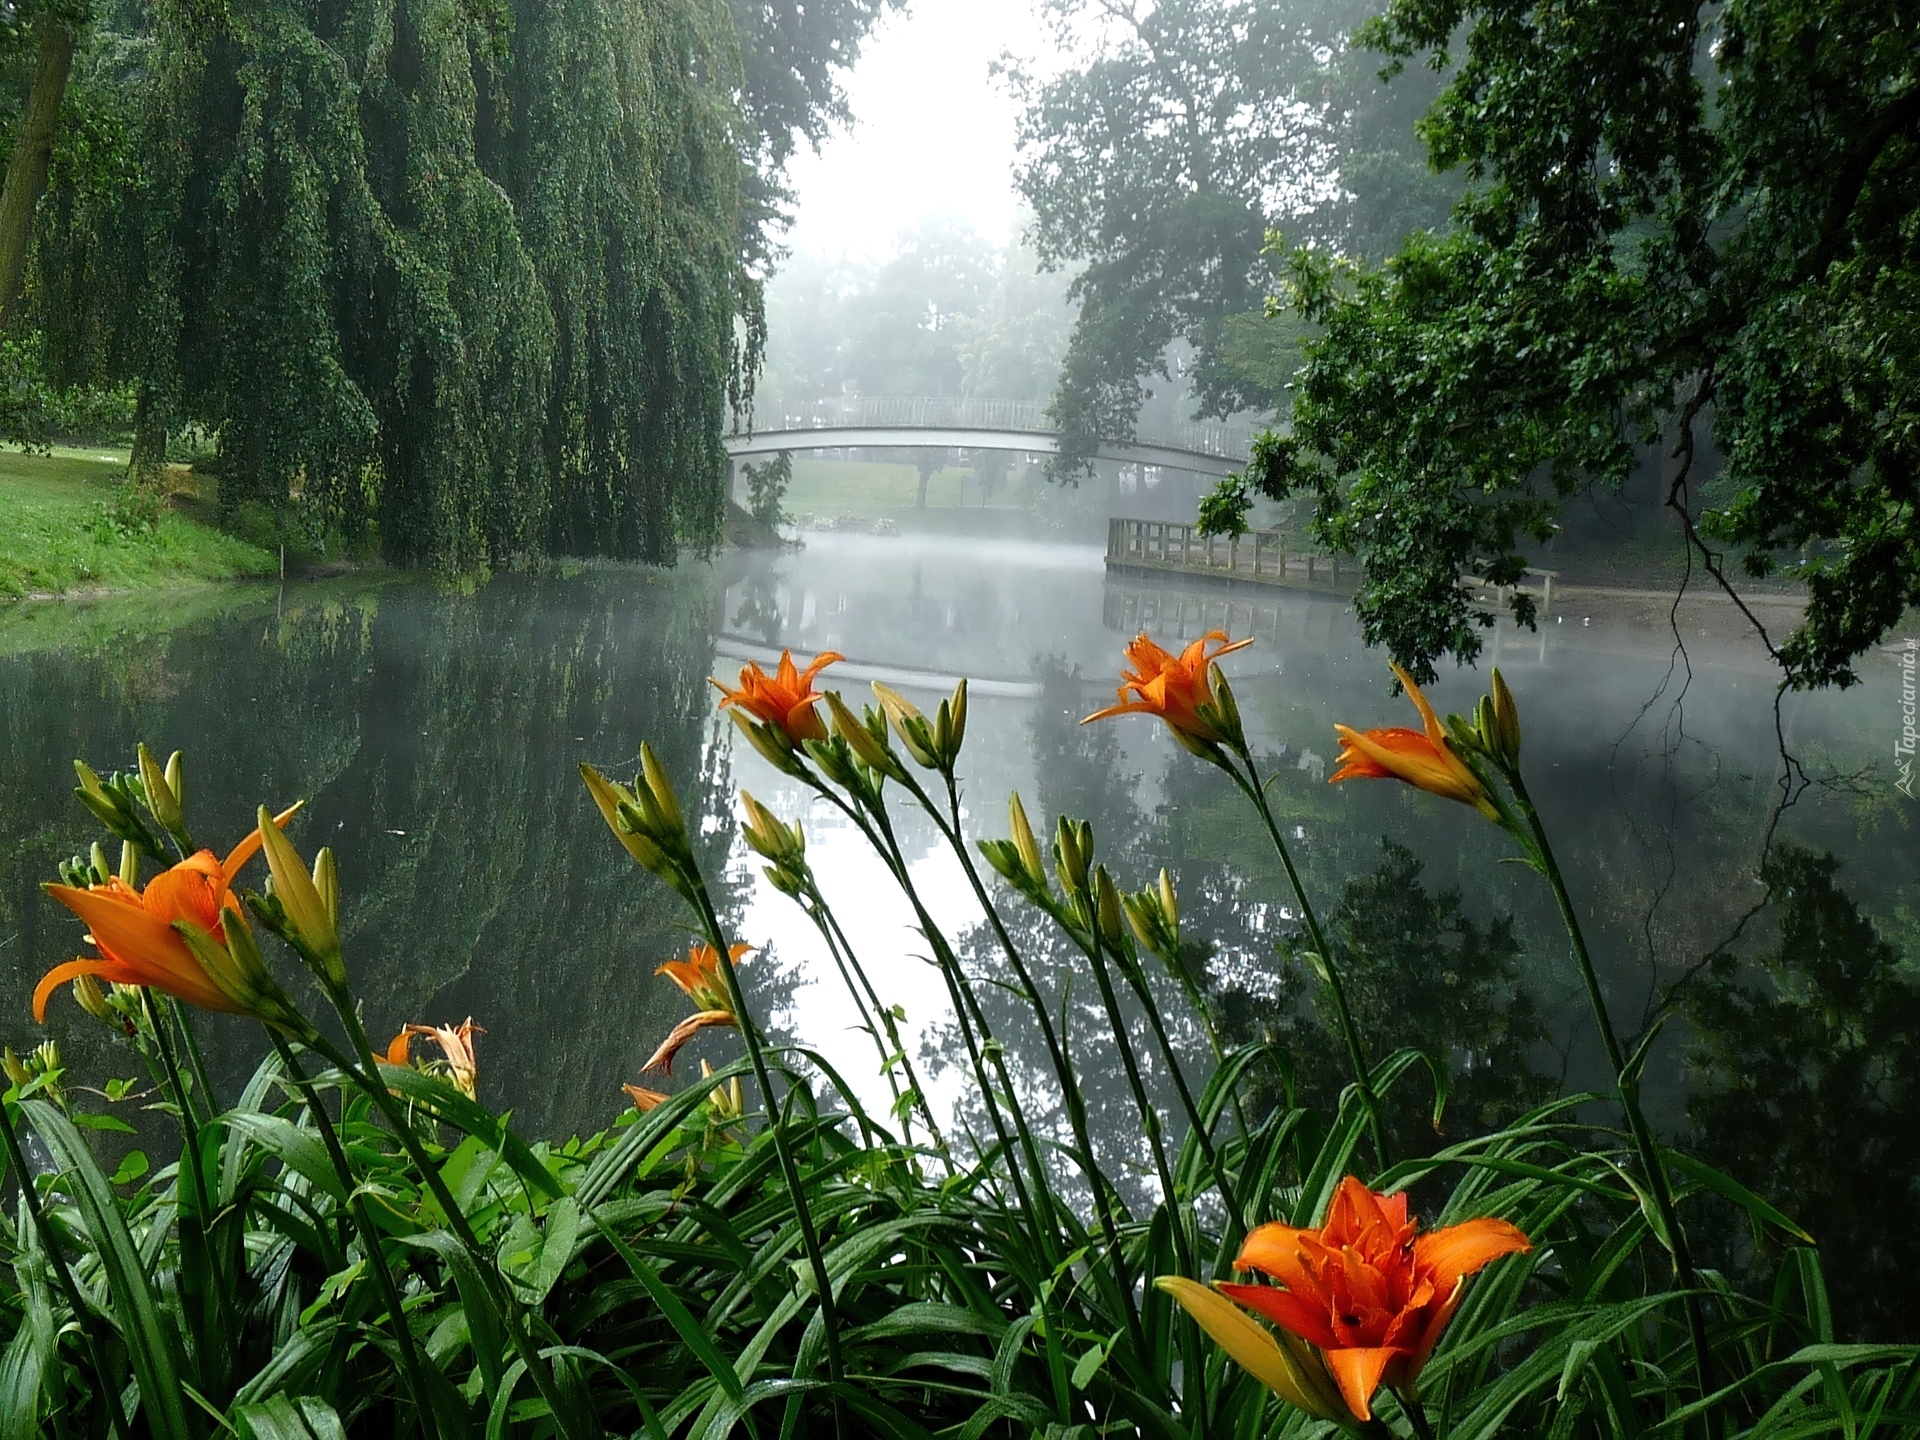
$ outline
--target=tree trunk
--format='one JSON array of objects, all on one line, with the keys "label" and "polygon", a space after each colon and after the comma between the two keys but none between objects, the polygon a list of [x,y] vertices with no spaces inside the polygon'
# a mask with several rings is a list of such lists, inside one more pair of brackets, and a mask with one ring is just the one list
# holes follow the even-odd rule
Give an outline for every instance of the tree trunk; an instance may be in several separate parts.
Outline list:
[{"label": "tree trunk", "polygon": [[38,23],[39,50],[37,67],[0,198],[0,331],[10,332],[16,328],[24,308],[24,280],[36,206],[46,186],[50,157],[76,44],[75,31],[56,18],[43,14]]}]

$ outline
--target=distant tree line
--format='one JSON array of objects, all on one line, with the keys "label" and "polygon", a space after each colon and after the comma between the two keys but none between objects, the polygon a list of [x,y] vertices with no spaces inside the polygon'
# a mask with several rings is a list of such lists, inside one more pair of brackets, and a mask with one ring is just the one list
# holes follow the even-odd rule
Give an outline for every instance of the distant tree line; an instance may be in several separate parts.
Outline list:
[{"label": "distant tree line", "polygon": [[396,563],[464,569],[543,551],[669,560],[682,543],[709,544],[722,520],[727,410],[748,405],[766,337],[762,288],[788,199],[782,176],[790,156],[847,114],[838,79],[888,0],[39,0],[0,18],[0,56],[16,115],[0,228],[0,313],[12,326],[20,361],[53,386],[132,386],[137,398],[134,472],[153,473],[174,433],[191,423],[216,436],[221,508],[230,522],[262,518],[313,543],[370,543]]},{"label": "distant tree line", "polygon": [[1054,384],[1074,321],[1064,282],[1039,272],[1034,252],[1018,244],[995,245],[958,219],[932,216],[901,234],[891,257],[875,262],[797,255],[769,289],[770,342],[764,384],[767,404],[800,403],[836,395],[958,397],[1043,401]]}]

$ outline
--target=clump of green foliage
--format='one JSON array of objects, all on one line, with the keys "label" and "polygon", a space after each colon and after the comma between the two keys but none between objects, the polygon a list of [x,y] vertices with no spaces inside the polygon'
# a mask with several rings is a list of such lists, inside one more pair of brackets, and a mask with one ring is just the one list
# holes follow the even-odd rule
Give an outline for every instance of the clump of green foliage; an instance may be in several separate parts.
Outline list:
[{"label": "clump of green foliage", "polygon": [[[181,759],[104,777],[81,765],[81,800],[123,848],[116,867],[101,844],[64,866],[64,903],[181,914],[51,975],[143,1065],[180,1142],[177,1164],[129,1153],[109,1173],[85,1133],[127,1128],[96,1099],[125,1100],[132,1081],[91,1093],[71,1081],[51,1045],[8,1061],[0,1130],[22,1202],[0,1243],[20,1288],[0,1314],[0,1406],[16,1430],[287,1440],[379,1433],[408,1437],[725,1436],[742,1427],[902,1436],[1067,1434],[1448,1436],[1676,1434],[1703,1419],[1728,1440],[1835,1431],[1890,1438],[1920,1420],[1920,1351],[1836,1343],[1818,1255],[1793,1220],[1694,1157],[1605,1134],[1576,1115],[1606,1097],[1566,1096],[1414,1158],[1393,1160],[1376,1108],[1432,1066],[1412,1047],[1361,1064],[1352,1084],[1318,1104],[1295,1098],[1282,1046],[1222,1043],[1180,940],[1179,902],[1167,878],[1122,895],[1086,822],[1060,817],[1049,863],[1016,800],[1008,839],[967,843],[957,766],[966,739],[966,686],[929,716],[884,687],[863,715],[810,689],[814,671],[756,694],[741,730],[763,755],[861,832],[917,914],[962,1036],[980,1133],[944,1128],[898,1036],[897,1015],[821,894],[802,831],[743,794],[742,836],[823,939],[849,989],[894,1104],[875,1115],[818,1052],[771,1044],[752,1010],[671,779],[647,746],[631,785],[582,772],[618,845],[682,903],[700,943],[673,975],[697,1008],[658,1051],[661,1065],[698,1029],[735,1030],[747,1054],[674,1094],[634,1089],[636,1108],[592,1137],[533,1145],[479,1101],[469,1027],[438,1031],[444,1062],[407,1064],[407,1040],[376,1050],[353,993],[334,856],[305,860],[261,809],[268,886],[238,881],[245,848],[213,879],[194,847]],[[1314,1225],[1347,1173],[1365,1168],[1379,1191],[1432,1190],[1436,1225],[1501,1216],[1533,1241],[1474,1280],[1418,1379],[1379,1390],[1372,1420],[1319,1420],[1282,1402],[1213,1345],[1151,1278],[1224,1279],[1250,1225]],[[1159,1184],[1120,1186],[1092,1143],[1079,1061],[1063,1051],[1010,916],[1030,910],[1067,939],[1106,1011],[1137,1109],[1103,1116],[1103,1136]],[[1680,1225],[1709,1194],[1787,1246],[1776,1281],[1679,1285]],[[1499,684],[1475,722],[1448,721],[1485,792],[1452,794],[1548,852],[1518,773],[1518,715]],[[999,949],[993,974],[971,973],[932,917],[896,825],[910,810],[931,827],[979,902]],[[1068,1129],[1051,1137],[1033,1123],[981,996],[1012,993],[1041,1028]],[[216,1096],[180,993],[261,1021],[273,1051],[236,1097]],[[1217,669],[1204,703],[1176,717],[1192,750],[1237,775],[1291,876],[1293,866]],[[1355,907],[1328,947],[1297,884],[1318,974],[1351,1036],[1383,971],[1342,973],[1345,955],[1386,940]],[[1465,924],[1447,895],[1422,898],[1403,918],[1447,930],[1471,989],[1502,986],[1514,947],[1502,927]],[[1140,1065],[1170,1066],[1184,1128],[1170,1125],[1140,1087]],[[1213,1069],[1189,1089],[1168,1023],[1199,1028]],[[1417,881],[1417,865],[1390,852],[1388,870],[1348,896]],[[322,1030],[292,996],[318,991],[334,1014]],[[1636,1055],[1613,1096],[1635,1115]],[[29,1170],[21,1130],[34,1134],[52,1163]],[[1157,1001],[1153,965],[1192,1009]],[[1677,1211],[1654,1198],[1678,1179]]]},{"label": "clump of green foliage", "polygon": [[[1451,77],[1421,129],[1435,165],[1467,180],[1449,230],[1417,233],[1379,269],[1323,249],[1294,252],[1277,301],[1320,328],[1295,379],[1291,433],[1257,453],[1243,483],[1264,494],[1314,496],[1320,538],[1366,565],[1355,606],[1365,633],[1423,678],[1442,654],[1472,660],[1493,617],[1461,590],[1461,577],[1512,585],[1526,564],[1525,545],[1553,536],[1561,503],[1585,486],[1616,486],[1638,465],[1660,460],[1664,503],[1712,581],[1735,591],[1730,553],[1749,576],[1783,575],[1806,583],[1809,609],[1791,635],[1766,641],[1793,687],[1853,684],[1853,662],[1920,599],[1920,526],[1912,483],[1920,362],[1908,316],[1920,289],[1920,50],[1907,6],[1775,0],[1669,6],[1548,0],[1394,0],[1359,36],[1397,66],[1422,56]],[[1531,601],[1515,591],[1515,616],[1531,624]]]}]

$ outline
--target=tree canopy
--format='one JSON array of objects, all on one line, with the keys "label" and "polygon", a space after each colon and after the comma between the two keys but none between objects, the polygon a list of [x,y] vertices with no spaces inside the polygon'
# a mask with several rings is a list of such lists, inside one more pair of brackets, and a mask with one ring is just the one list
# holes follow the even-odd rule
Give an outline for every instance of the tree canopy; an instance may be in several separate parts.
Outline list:
[{"label": "tree canopy", "polygon": [[765,335],[761,288],[781,226],[781,167],[846,113],[835,79],[887,1],[693,0],[245,0],[214,8],[176,0],[102,4],[84,46],[39,225],[31,296],[50,374],[60,380],[138,384],[141,453],[149,457],[186,421],[218,434],[222,509],[234,520],[257,508],[314,536],[366,536],[397,562],[465,569],[543,550],[664,560],[719,533],[729,407],[747,409]]},{"label": "tree canopy", "polygon": [[1264,247],[1274,226],[1364,253],[1385,253],[1411,227],[1444,219],[1448,189],[1428,172],[1413,140],[1412,122],[1431,88],[1383,89],[1346,43],[1347,31],[1372,11],[1362,0],[1310,0],[1282,5],[1256,0],[1134,0],[1124,4],[1046,0],[1041,8],[1059,45],[1076,60],[1046,80],[1016,65],[1007,73],[1022,110],[1018,184],[1034,215],[1033,236],[1042,260],[1056,268],[1078,267],[1073,289],[1081,311],[1052,403],[1064,430],[1061,471],[1081,471],[1100,438],[1129,438],[1153,383],[1185,387],[1204,414],[1267,410],[1281,404],[1297,346],[1279,345],[1255,323],[1276,277]]},{"label": "tree canopy", "polygon": [[[1365,559],[1357,607],[1365,633],[1424,678],[1442,654],[1471,660],[1492,617],[1457,585],[1462,573],[1510,583],[1526,565],[1525,543],[1553,535],[1560,503],[1583,487],[1616,485],[1649,457],[1664,465],[1665,498],[1698,563],[1732,592],[1738,574],[1803,578],[1810,606],[1791,636],[1765,636],[1791,686],[1853,683],[1852,662],[1920,598],[1915,462],[1920,462],[1920,346],[1910,319],[1920,301],[1920,16],[1899,0],[1601,0],[1392,0],[1361,37],[1394,65],[1421,58],[1450,76],[1422,131],[1436,166],[1462,175],[1468,187],[1446,234],[1418,233],[1377,268],[1322,247],[1293,254],[1280,300],[1321,328],[1296,379],[1291,434],[1261,445],[1246,479],[1266,495],[1313,494],[1322,538]],[[1233,503],[1210,517],[1231,524]]]}]

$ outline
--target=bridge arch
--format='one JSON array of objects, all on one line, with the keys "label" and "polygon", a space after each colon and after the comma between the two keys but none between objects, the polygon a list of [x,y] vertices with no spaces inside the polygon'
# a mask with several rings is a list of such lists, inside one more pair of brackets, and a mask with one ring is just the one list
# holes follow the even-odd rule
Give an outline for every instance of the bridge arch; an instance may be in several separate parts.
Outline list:
[{"label": "bridge arch", "polygon": [[[794,451],[851,448],[943,448],[995,450],[1047,455],[1058,453],[1060,434],[1042,407],[1024,402],[876,397],[853,397],[819,402],[766,417],[767,428],[725,439],[730,458],[741,459]],[[1252,433],[1243,427],[1195,424],[1143,432],[1130,442],[1102,442],[1095,455],[1100,459],[1218,476],[1245,465]]]}]

